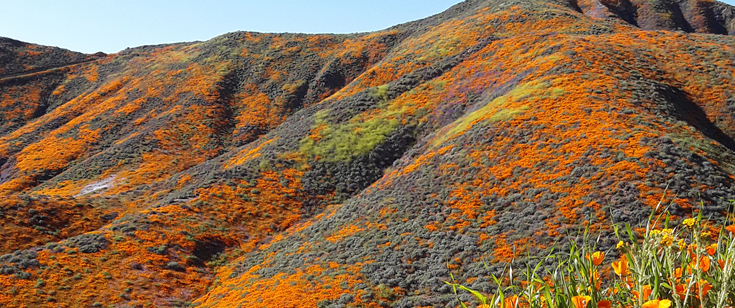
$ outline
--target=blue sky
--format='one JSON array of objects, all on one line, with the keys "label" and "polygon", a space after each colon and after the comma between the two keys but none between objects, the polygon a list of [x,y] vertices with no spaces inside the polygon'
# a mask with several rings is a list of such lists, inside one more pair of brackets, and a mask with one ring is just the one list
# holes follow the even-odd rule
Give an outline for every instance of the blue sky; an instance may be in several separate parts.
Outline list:
[{"label": "blue sky", "polygon": [[111,53],[130,47],[151,44],[204,40],[229,32],[240,30],[264,32],[335,33],[365,32],[379,30],[401,23],[426,17],[443,11],[462,0],[379,0],[361,1],[339,0],[239,0],[95,0],[0,0],[2,15],[0,22],[0,35],[32,43],[55,46],[88,53],[100,51]]},{"label": "blue sky", "polygon": [[[100,51],[111,53],[130,47],[151,44],[204,40],[229,32],[240,30],[264,32],[344,33],[380,30],[396,24],[426,17],[443,11],[462,0],[373,0],[367,1],[333,0],[255,0],[101,0],[0,0],[3,15],[0,21],[0,35],[38,44],[56,46],[88,53]],[[735,4],[735,0],[725,0],[731,4]]]}]

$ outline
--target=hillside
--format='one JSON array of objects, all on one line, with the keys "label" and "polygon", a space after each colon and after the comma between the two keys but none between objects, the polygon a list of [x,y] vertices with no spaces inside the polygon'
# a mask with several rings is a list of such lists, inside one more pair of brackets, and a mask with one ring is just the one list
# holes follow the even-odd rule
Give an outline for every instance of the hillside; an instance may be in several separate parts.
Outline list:
[{"label": "hillside", "polygon": [[490,277],[512,261],[520,264],[587,226],[600,235],[603,250],[615,245],[610,222],[642,222],[663,196],[677,223],[698,208],[716,220],[735,200],[735,43],[735,7],[704,0],[468,0],[432,17],[371,33],[341,35],[269,34],[236,31],[202,42],[137,47],[110,55],[87,55],[5,39],[0,44],[0,181],[0,307],[457,307],[447,281],[450,273],[474,289],[490,293]]}]

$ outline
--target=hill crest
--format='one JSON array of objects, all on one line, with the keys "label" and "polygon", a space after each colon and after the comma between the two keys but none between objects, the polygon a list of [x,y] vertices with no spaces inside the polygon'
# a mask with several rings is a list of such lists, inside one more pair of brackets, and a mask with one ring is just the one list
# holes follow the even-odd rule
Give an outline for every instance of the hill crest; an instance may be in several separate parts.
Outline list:
[{"label": "hill crest", "polygon": [[[731,6],[705,1],[468,1],[426,19],[371,33],[344,35],[229,33],[208,41],[133,48],[113,55],[90,56],[10,41],[1,46],[15,46],[4,70],[14,75],[0,80],[0,195],[1,252],[0,303],[9,307],[95,305],[178,307],[186,305],[202,306],[439,307],[457,304],[444,283],[451,271],[476,289],[489,292],[489,274],[481,262],[488,259],[492,272],[522,255],[543,253],[555,240],[586,225],[601,234],[601,248],[614,246],[608,222],[644,220],[663,194],[677,222],[704,201],[704,214],[718,216],[735,196],[733,65],[735,42],[730,36],[683,32],[732,32]],[[43,50],[38,59],[26,57],[28,50]]]}]

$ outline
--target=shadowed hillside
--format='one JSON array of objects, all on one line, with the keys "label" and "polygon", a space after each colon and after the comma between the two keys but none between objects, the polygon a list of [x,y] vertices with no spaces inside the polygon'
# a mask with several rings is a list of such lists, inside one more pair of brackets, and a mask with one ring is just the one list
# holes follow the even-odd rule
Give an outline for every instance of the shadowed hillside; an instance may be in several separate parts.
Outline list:
[{"label": "shadowed hillside", "polygon": [[0,307],[457,307],[448,281],[450,272],[474,289],[491,293],[490,273],[499,273],[510,261],[522,263],[587,226],[600,235],[603,250],[618,243],[607,226],[612,222],[641,223],[664,195],[676,224],[703,203],[703,214],[718,218],[735,198],[735,51],[733,7],[711,1],[529,1],[469,0],[433,17],[372,33],[341,35],[230,33],[207,41],[132,48],[113,55],[85,55],[3,39],[0,48],[0,186]]}]

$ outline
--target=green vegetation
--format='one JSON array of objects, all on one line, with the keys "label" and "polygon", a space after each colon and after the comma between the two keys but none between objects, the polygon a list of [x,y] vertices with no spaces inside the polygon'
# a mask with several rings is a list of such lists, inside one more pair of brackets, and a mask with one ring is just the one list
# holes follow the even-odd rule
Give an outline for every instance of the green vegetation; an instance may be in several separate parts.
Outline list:
[{"label": "green vegetation", "polygon": [[321,139],[316,141],[308,136],[300,141],[300,151],[306,155],[312,157],[320,157],[320,160],[331,162],[349,161],[356,156],[367,154],[379,144],[383,142],[392,131],[397,127],[399,123],[397,119],[374,118],[363,122],[357,121],[351,121],[343,125],[338,126],[327,123],[324,118],[327,113],[318,113],[315,117],[315,125],[312,129],[322,125],[326,126],[321,132]]},{"label": "green vegetation", "polygon": [[285,92],[288,93],[292,93],[296,92],[299,88],[303,87],[306,83],[306,81],[304,80],[299,80],[292,83],[288,83],[283,85],[281,89]]},{"label": "green vegetation", "polygon": [[388,100],[387,92],[389,88],[389,85],[385,84],[374,88],[371,88],[370,93],[373,97],[381,101],[382,102],[387,102]]},{"label": "green vegetation", "polygon": [[[702,218],[701,211],[698,217],[684,219],[678,227],[672,227],[671,217],[667,211],[657,216],[652,212],[641,238],[629,224],[625,224],[623,236],[619,225],[613,226],[619,241],[616,248],[621,256],[606,269],[606,255],[615,253],[597,251],[597,242],[591,240],[587,229],[583,235],[581,247],[573,240],[568,252],[553,253],[534,264],[527,264],[521,282],[514,278],[512,266],[508,269],[510,285],[502,283],[503,277],[492,276],[498,288],[497,294],[487,296],[455,282],[445,282],[452,286],[455,294],[460,290],[471,292],[484,308],[499,307],[569,307],[573,308],[614,307],[656,308],[713,307],[719,308],[732,307],[735,303],[735,225],[723,226],[714,226]],[[557,264],[555,268],[545,269],[544,265],[550,262]],[[465,303],[460,302],[462,307],[468,307]]]},{"label": "green vegetation", "polygon": [[479,121],[484,120],[488,123],[492,123],[511,120],[528,110],[530,106],[525,104],[518,106],[514,103],[523,102],[531,103],[546,99],[556,99],[564,94],[563,88],[553,87],[551,82],[539,80],[529,82],[519,85],[514,88],[507,93],[494,99],[481,108],[473,112],[458,120],[450,130],[441,138],[434,143],[439,145],[444,141],[460,134],[469,129]]}]

